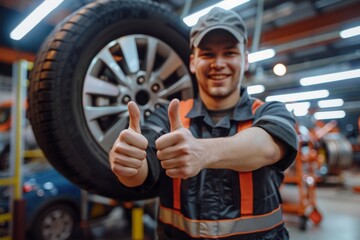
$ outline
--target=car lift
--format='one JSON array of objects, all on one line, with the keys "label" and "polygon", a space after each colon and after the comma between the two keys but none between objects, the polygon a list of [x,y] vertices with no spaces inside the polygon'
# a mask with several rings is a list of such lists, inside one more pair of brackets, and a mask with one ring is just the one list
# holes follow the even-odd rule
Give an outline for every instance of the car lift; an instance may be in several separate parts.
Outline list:
[{"label": "car lift", "polygon": [[6,213],[0,214],[0,222],[9,222],[9,228],[8,235],[0,237],[0,240],[25,240],[25,202],[22,197],[22,170],[23,158],[26,154],[23,150],[22,129],[25,122],[25,109],[23,106],[26,100],[27,72],[33,65],[25,60],[21,60],[13,64],[12,92],[13,104],[11,112],[11,136],[9,166],[8,172],[1,175],[0,178],[0,186],[4,187],[8,187],[13,191],[10,191],[9,201],[10,211]]},{"label": "car lift", "polygon": [[85,237],[89,238],[91,235],[89,231],[91,224],[89,220],[89,214],[88,203],[91,202],[98,203],[106,205],[115,206],[121,206],[131,210],[131,236],[132,240],[144,240],[144,224],[143,220],[144,212],[144,206],[147,204],[154,204],[155,209],[157,207],[156,203],[158,202],[154,199],[144,200],[124,202],[119,202],[113,199],[101,196],[95,194],[91,194],[83,190],[82,192],[81,227]]}]

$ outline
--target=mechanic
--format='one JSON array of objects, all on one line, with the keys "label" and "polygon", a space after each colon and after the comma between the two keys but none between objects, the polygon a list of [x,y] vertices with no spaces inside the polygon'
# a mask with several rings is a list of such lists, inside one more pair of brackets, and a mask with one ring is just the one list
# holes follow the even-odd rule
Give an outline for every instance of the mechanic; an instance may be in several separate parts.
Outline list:
[{"label": "mechanic", "polygon": [[197,24],[190,30],[190,43],[192,51],[190,58],[190,70],[196,77],[199,91],[197,98],[179,102],[176,98],[167,106],[161,106],[146,120],[146,124],[141,127],[139,107],[133,101],[128,104],[130,120],[128,129],[122,130],[109,153],[109,159],[112,170],[122,184],[139,192],[158,191],[159,203],[158,239],[247,239],[289,239],[289,235],[284,225],[279,188],[283,178],[283,173],[294,161],[297,151],[297,135],[294,129],[295,121],[282,102],[266,102],[250,97],[241,83],[248,66],[246,49],[247,33],[243,20],[235,11],[213,8],[209,13],[199,19]]}]

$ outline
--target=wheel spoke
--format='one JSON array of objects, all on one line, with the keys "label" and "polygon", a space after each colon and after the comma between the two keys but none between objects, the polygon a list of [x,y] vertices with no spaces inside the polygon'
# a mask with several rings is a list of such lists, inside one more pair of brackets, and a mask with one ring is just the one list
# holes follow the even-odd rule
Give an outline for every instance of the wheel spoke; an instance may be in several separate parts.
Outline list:
[{"label": "wheel spoke", "polygon": [[86,117],[88,121],[92,121],[101,117],[113,115],[122,113],[128,110],[127,107],[128,106],[123,106],[117,105],[119,106],[98,106],[100,107],[87,106],[84,108]]},{"label": "wheel spoke", "polygon": [[188,89],[192,87],[192,84],[191,79],[189,75],[186,75],[172,85],[166,89],[162,90],[158,95],[159,97],[164,98],[165,98],[175,93]]},{"label": "wheel spoke", "polygon": [[108,151],[111,147],[115,141],[121,131],[125,129],[128,125],[128,118],[124,116],[122,118],[113,125],[110,129],[106,131],[106,133],[98,138],[98,141],[102,147]]},{"label": "wheel spoke", "polygon": [[123,54],[123,56],[129,69],[131,73],[136,73],[140,68],[138,51],[137,50],[136,40],[135,37],[126,36],[128,37],[119,38],[119,44],[122,50]]},{"label": "wheel spoke", "polygon": [[118,64],[111,53],[108,48],[104,48],[103,50],[99,52],[98,56],[107,66],[114,74],[119,84],[126,86],[129,86],[129,82],[127,78],[127,77]]},{"label": "wheel spoke", "polygon": [[119,89],[114,85],[110,83],[97,78],[90,75],[87,75],[85,79],[84,88],[84,92],[85,94],[98,95],[104,96],[115,97],[119,95]]},{"label": "wheel spoke", "polygon": [[175,52],[171,52],[170,54],[164,63],[161,67],[157,74],[159,79],[164,80],[166,79],[180,67],[181,67],[183,63],[182,62],[181,60]]},{"label": "wheel spoke", "polygon": [[148,41],[147,51],[146,58],[146,69],[147,79],[149,79],[153,70],[153,68],[155,63],[157,48],[158,41],[152,38],[149,38]]},{"label": "wheel spoke", "polygon": [[159,98],[157,102],[161,104],[162,104],[166,105],[170,103],[170,100],[168,100],[165,98]]}]

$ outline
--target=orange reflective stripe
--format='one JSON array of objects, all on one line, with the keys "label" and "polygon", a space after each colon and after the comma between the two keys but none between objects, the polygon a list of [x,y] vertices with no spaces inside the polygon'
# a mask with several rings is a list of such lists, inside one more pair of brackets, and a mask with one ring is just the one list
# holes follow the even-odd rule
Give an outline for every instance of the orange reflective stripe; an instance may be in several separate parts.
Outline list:
[{"label": "orange reflective stripe", "polygon": [[180,195],[181,191],[181,179],[179,178],[174,178],[173,181],[173,205],[174,209],[180,210],[181,208],[181,199]]},{"label": "orange reflective stripe", "polygon": [[184,127],[187,128],[191,127],[190,126],[190,119],[188,118],[186,118],[186,116],[191,109],[193,105],[193,99],[188,99],[188,100],[180,102],[179,111],[180,117]]},{"label": "orange reflective stripe", "polygon": [[269,230],[283,223],[281,206],[268,213],[252,216],[244,216],[237,218],[213,220],[200,220],[187,218],[179,211],[164,207],[160,204],[159,215],[159,220],[164,223],[172,226],[184,232],[185,232],[193,238],[197,238],[216,239],[238,235],[254,233]]},{"label": "orange reflective stripe", "polygon": [[258,99],[256,99],[252,106],[252,114],[256,114],[255,113],[258,108],[259,107],[264,104],[264,102]]},{"label": "orange reflective stripe", "polygon": [[[253,200],[254,196],[253,189],[253,176],[252,172],[240,172],[239,174],[240,192],[240,214],[241,216],[248,215],[252,215],[253,213]],[[243,123],[239,123],[237,131],[239,132],[243,130],[252,126],[252,121],[247,121]],[[252,106],[252,112],[254,115],[256,111],[264,102],[260,101],[262,100],[256,99]]]},{"label": "orange reflective stripe", "polygon": [[[186,114],[190,111],[193,105],[193,99],[188,99],[190,100],[182,101],[180,102],[179,111],[180,117],[184,127],[187,128],[191,127],[190,126],[190,119],[188,118],[186,118]],[[181,179],[179,178],[174,178],[173,181],[173,205],[174,209],[180,210],[181,208]]]},{"label": "orange reflective stripe", "polygon": [[[240,194],[240,216],[247,215],[252,215],[253,213],[253,185],[252,172],[240,172],[239,174]],[[239,123],[237,131],[239,132],[247,128],[251,127],[252,123],[252,121],[247,121],[243,123]]]},{"label": "orange reflective stripe", "polygon": [[241,216],[248,215],[252,215],[253,213],[253,185],[252,172],[240,172],[239,174],[240,188],[240,195],[241,197],[240,201],[241,210],[240,208],[241,214]]}]

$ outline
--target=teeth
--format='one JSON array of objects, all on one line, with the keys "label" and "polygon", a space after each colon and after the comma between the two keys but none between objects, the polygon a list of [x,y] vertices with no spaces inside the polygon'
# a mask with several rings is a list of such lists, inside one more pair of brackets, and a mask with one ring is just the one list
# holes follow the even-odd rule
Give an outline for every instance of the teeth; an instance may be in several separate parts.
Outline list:
[{"label": "teeth", "polygon": [[221,80],[227,77],[227,75],[213,75],[212,74],[211,79],[220,80]]}]

